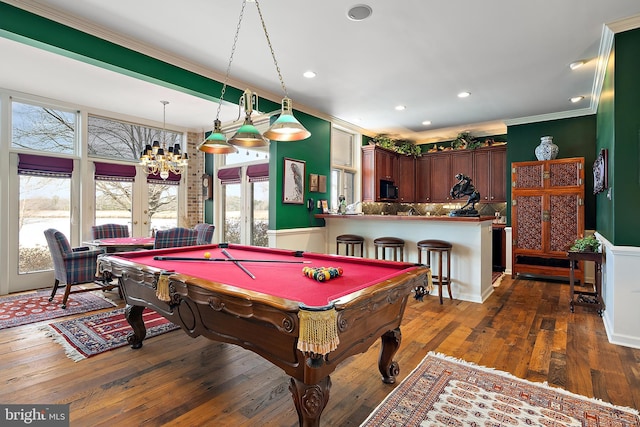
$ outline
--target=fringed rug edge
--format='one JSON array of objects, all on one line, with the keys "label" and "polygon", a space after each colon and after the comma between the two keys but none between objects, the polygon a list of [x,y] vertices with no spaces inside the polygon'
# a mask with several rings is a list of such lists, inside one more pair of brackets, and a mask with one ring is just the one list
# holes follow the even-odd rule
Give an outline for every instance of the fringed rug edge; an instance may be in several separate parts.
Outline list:
[{"label": "fringed rug edge", "polygon": [[53,326],[47,324],[42,326],[38,328],[40,331],[44,332],[45,336],[52,339],[56,343],[62,346],[65,352],[65,355],[75,362],[78,362],[87,358],[87,356],[81,353],[66,340],[63,334],[59,333]]}]

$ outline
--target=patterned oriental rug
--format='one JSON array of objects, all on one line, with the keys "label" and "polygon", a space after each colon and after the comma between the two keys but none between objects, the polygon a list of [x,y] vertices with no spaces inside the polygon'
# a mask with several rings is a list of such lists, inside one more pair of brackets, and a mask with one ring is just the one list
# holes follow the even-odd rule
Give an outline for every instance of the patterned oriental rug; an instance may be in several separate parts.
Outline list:
[{"label": "patterned oriental rug", "polygon": [[[132,329],[126,320],[123,308],[115,310],[57,322],[41,327],[45,334],[64,347],[66,355],[76,362],[128,344],[126,338]],[[147,331],[145,340],[152,337],[180,328],[178,326],[170,322],[152,310],[144,308],[143,318]]]},{"label": "patterned oriental rug", "polygon": [[508,373],[483,367],[454,359],[445,355],[430,352],[412,373],[397,386],[361,425],[361,427],[450,426],[504,427],[511,426],[540,426],[551,427],[572,426],[625,427],[640,426],[640,418],[637,410],[615,406],[599,400],[591,399],[543,384],[520,379]]},{"label": "patterned oriental rug", "polygon": [[48,301],[52,289],[17,295],[11,295],[0,298],[0,330],[4,329],[66,316],[113,307],[118,305],[102,295],[102,291],[73,294],[68,298],[66,310],[61,308],[63,291],[59,289],[53,301]]}]

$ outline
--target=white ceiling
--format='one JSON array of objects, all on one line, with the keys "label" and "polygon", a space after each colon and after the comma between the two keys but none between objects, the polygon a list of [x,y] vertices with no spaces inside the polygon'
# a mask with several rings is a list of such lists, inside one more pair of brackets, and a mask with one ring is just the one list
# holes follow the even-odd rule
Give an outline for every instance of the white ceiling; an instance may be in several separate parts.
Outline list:
[{"label": "white ceiling", "polygon": [[[506,132],[505,121],[513,123],[593,112],[598,79],[598,57],[605,25],[617,30],[640,26],[640,2],[636,0],[558,0],[554,1],[466,0],[439,2],[420,0],[368,0],[373,12],[367,20],[356,22],[347,18],[347,10],[359,1],[327,0],[315,2],[296,0],[263,0],[260,5],[282,76],[295,108],[356,125],[370,134],[387,133],[421,142],[452,139],[458,131],[469,130],[479,135]],[[193,0],[182,2],[171,0],[9,0],[14,5],[222,80],[226,71],[242,2],[238,0]],[[0,51],[3,62],[0,87],[102,110],[161,122],[162,118],[161,100],[168,100],[166,123],[195,130],[210,130],[218,104],[158,86],[0,37]],[[229,77],[243,90],[246,85],[266,98],[279,101],[284,94],[253,2],[247,2]],[[238,112],[236,107],[223,110],[222,121],[236,119]],[[571,72],[569,64],[580,59],[589,61],[585,66]],[[316,71],[317,77],[308,80],[301,75],[308,70]],[[573,105],[568,99],[584,95],[584,100]],[[472,92],[466,99],[456,97],[460,91]],[[395,111],[395,105],[406,105],[405,111]],[[427,119],[433,123],[428,127],[420,124]]]}]

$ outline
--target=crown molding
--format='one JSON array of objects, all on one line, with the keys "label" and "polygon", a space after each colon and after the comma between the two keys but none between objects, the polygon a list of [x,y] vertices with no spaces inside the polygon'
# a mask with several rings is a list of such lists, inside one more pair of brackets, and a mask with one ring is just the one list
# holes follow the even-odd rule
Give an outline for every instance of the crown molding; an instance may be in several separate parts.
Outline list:
[{"label": "crown molding", "polygon": [[578,117],[597,113],[592,107],[580,109],[558,112],[525,117],[505,120],[505,125],[510,126],[540,122],[562,119]]},{"label": "crown molding", "polygon": [[593,83],[591,97],[590,109],[596,113],[598,107],[609,59],[613,48],[614,37],[614,33],[607,25],[603,25],[596,67],[596,71]]},{"label": "crown molding", "polygon": [[607,27],[614,33],[618,33],[638,28],[640,28],[640,14],[625,18],[606,24]]}]

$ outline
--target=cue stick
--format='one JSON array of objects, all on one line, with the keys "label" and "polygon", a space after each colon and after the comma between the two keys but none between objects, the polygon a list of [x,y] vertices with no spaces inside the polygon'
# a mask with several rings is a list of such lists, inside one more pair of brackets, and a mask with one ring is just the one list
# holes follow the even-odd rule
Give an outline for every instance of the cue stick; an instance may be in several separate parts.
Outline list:
[{"label": "cue stick", "polygon": [[246,259],[210,258],[186,257],[159,256],[154,256],[154,260],[167,261],[199,261],[222,262],[232,262],[236,261],[243,262],[251,262],[274,263],[292,263],[301,264],[299,263],[308,264],[312,261],[299,261],[277,260]]},{"label": "cue stick", "polygon": [[233,260],[234,264],[237,266],[248,275],[253,279],[255,280],[255,276],[247,269],[237,260],[234,259],[232,255],[227,252],[226,249],[222,249],[222,253],[231,260]]}]

